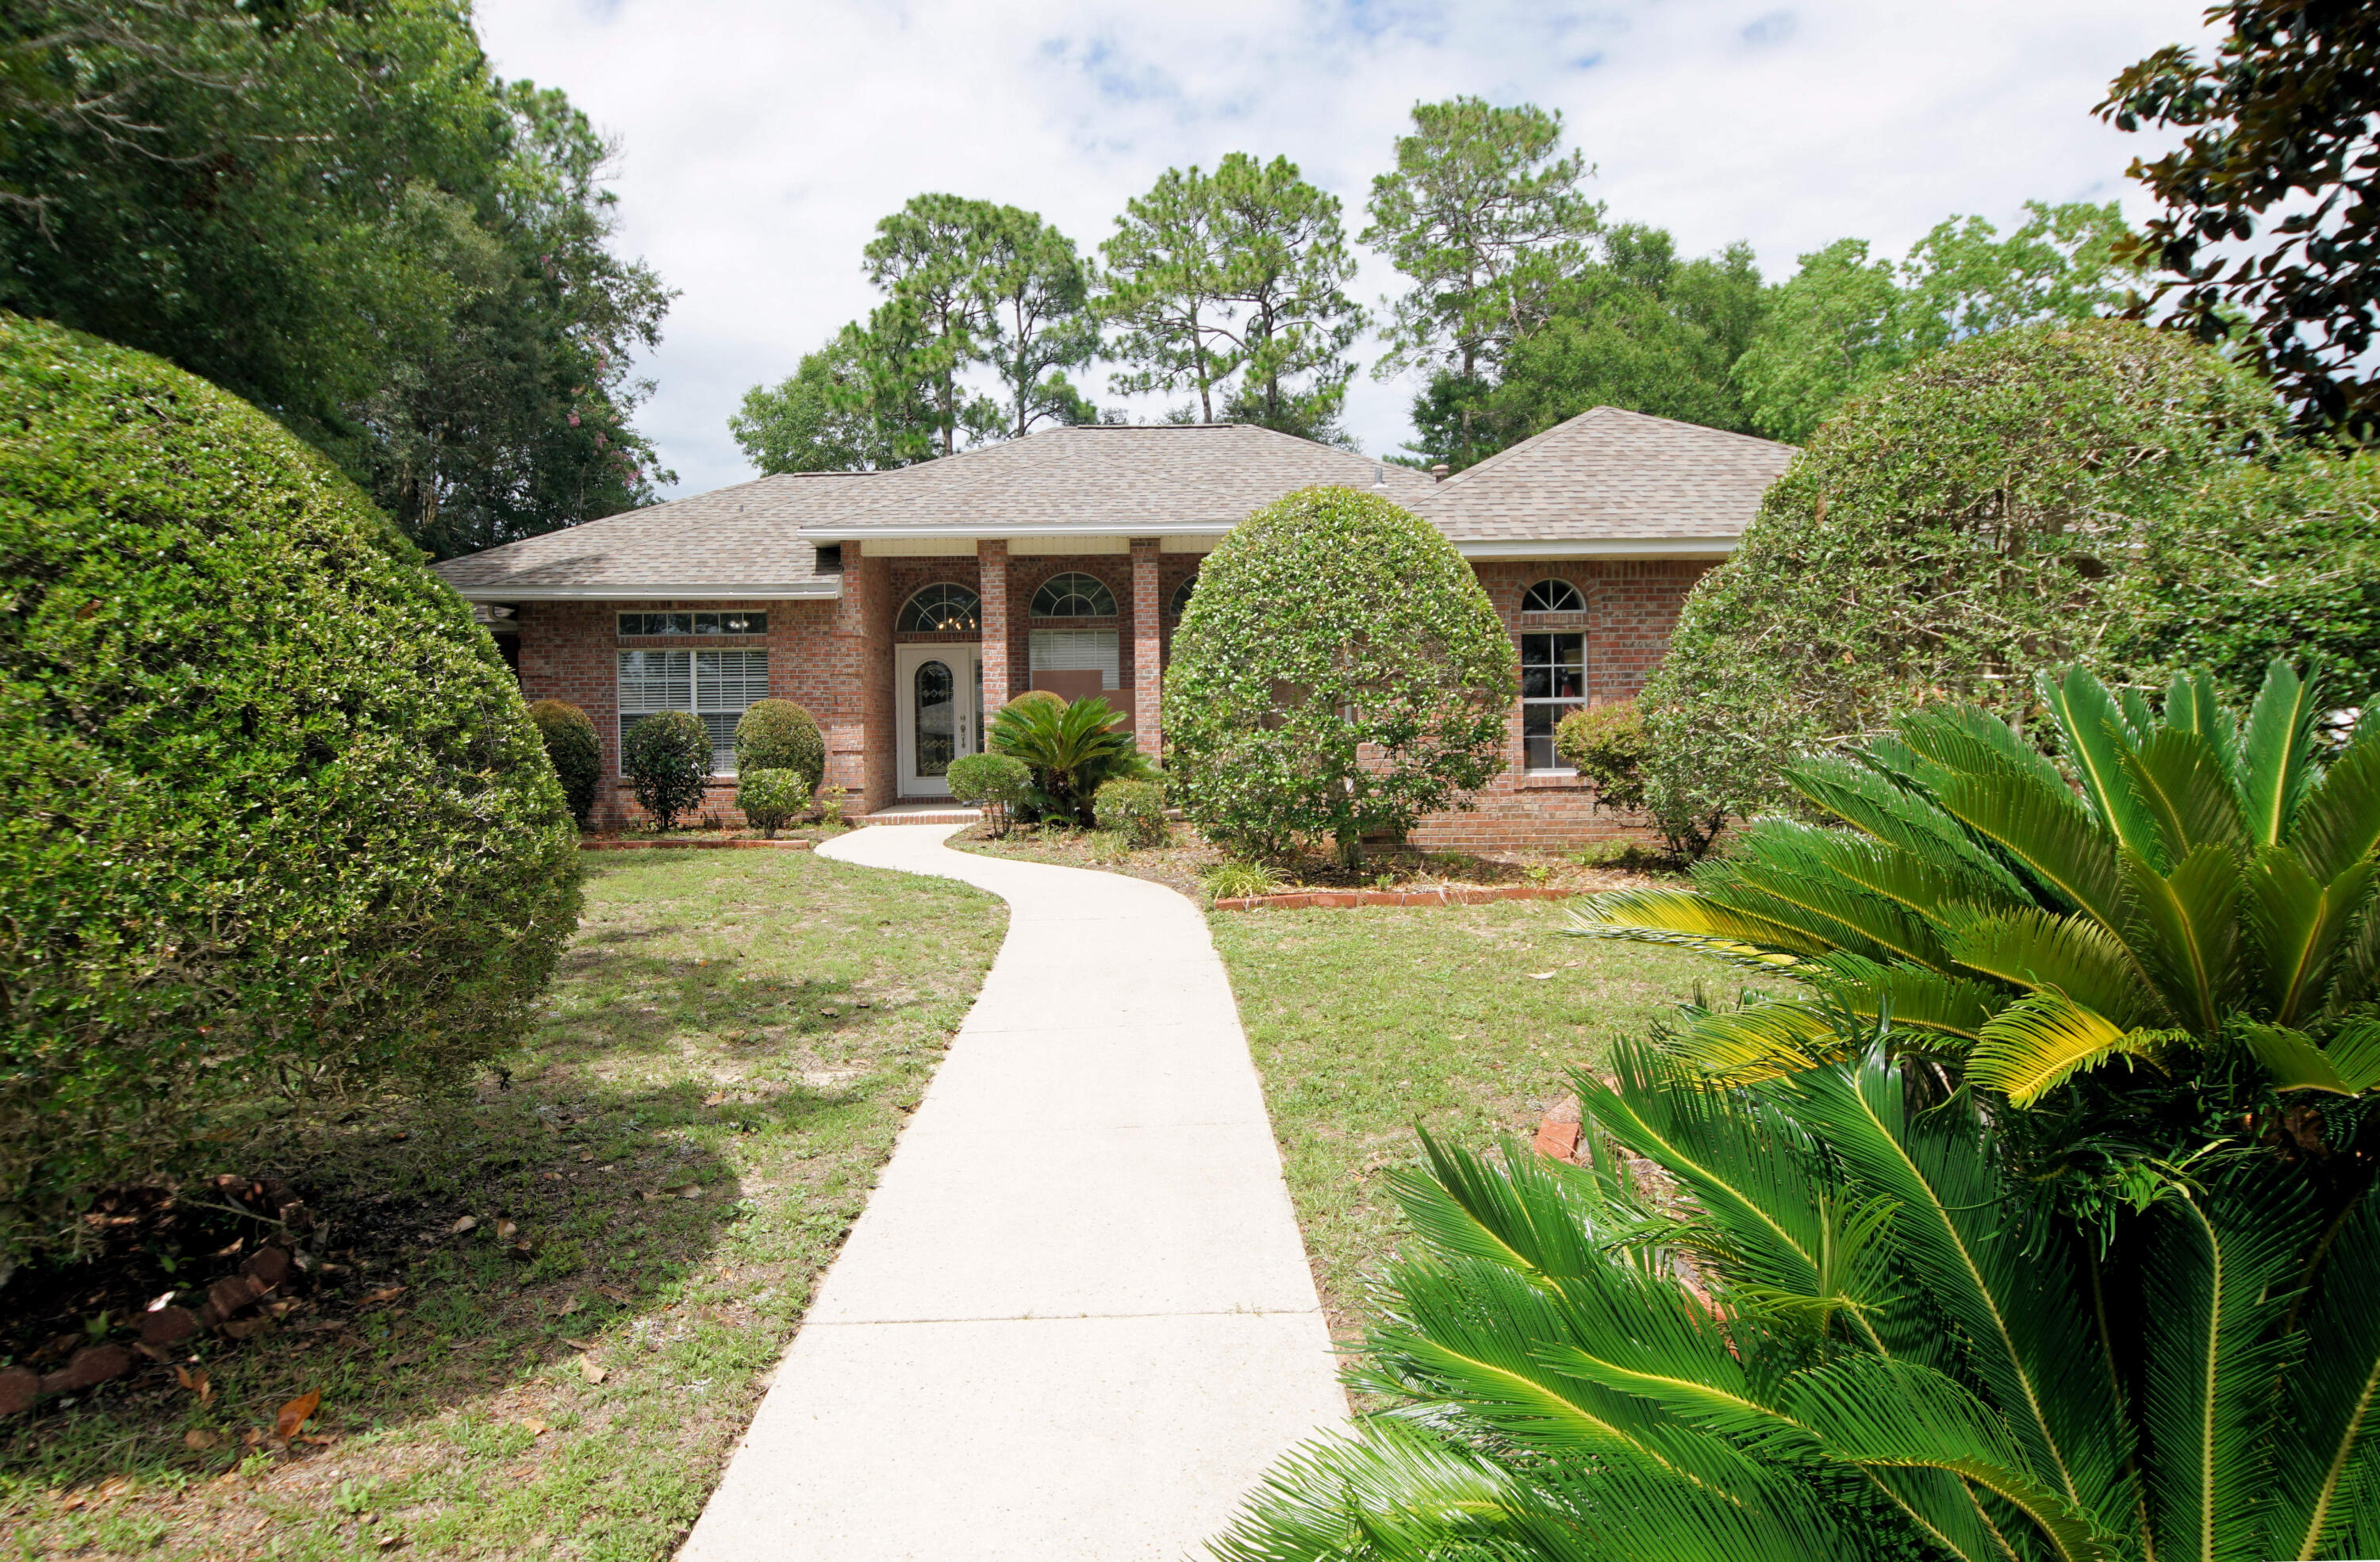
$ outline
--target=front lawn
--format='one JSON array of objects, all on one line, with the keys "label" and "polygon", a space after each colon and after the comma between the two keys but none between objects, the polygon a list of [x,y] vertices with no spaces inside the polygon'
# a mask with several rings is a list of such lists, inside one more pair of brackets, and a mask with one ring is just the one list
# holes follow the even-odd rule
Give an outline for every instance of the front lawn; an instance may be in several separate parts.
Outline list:
[{"label": "front lawn", "polygon": [[[535,1036],[494,1076],[443,1103],[374,1101],[295,1121],[272,1156],[237,1169],[285,1181],[328,1226],[315,1275],[294,1280],[264,1332],[240,1342],[211,1338],[98,1389],[0,1423],[0,1526],[13,1555],[152,1557],[573,1556],[613,1562],[667,1557],[693,1521],[794,1327],[996,952],[1006,921],[1001,902],[953,882],[872,872],[788,851],[590,856],[585,919]],[[320,1405],[295,1439],[275,1434],[276,1410],[317,1392]],[[169,1290],[162,1269],[117,1278]]]},{"label": "front lawn", "polygon": [[1284,1157],[1289,1186],[1336,1335],[1350,1338],[1361,1310],[1361,1277],[1392,1252],[1402,1222],[1381,1174],[1419,1159],[1416,1122],[1454,1144],[1484,1149],[1500,1134],[1531,1136],[1547,1108],[1567,1094],[1567,1072],[1596,1066],[1613,1038],[1638,1034],[1701,981],[1725,975],[1706,960],[1663,947],[1570,938],[1560,908],[1526,901],[1467,907],[1212,913],[1208,920],[1233,986]]}]

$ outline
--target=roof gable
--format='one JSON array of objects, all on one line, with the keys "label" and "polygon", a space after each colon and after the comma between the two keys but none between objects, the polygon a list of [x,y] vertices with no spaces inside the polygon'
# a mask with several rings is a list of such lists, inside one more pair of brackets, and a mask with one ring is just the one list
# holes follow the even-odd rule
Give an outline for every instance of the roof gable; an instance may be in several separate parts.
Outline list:
[{"label": "roof gable", "polygon": [[1756,512],[1763,493],[1783,472],[1795,452],[1787,444],[1601,406],[1564,421],[1454,476],[1413,503],[1454,541],[1577,542],[1599,539],[1731,539],[1740,536]]}]

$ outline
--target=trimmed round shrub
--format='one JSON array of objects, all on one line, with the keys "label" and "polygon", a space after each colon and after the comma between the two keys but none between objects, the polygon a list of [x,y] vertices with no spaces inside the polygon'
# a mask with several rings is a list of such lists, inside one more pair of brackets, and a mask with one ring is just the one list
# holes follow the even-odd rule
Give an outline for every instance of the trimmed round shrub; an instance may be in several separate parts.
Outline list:
[{"label": "trimmed round shrub", "polygon": [[1026,802],[1031,792],[1031,770],[1022,760],[1002,753],[968,754],[952,761],[946,776],[953,798],[980,805],[990,813],[996,833],[1005,834],[1016,809]]},{"label": "trimmed round shrub", "polygon": [[774,839],[776,830],[797,817],[808,808],[812,786],[810,779],[800,771],[788,769],[766,769],[752,770],[739,770],[736,804],[751,824],[762,829],[766,838]]},{"label": "trimmed round shrub", "polygon": [[1019,694],[1001,708],[1002,711],[1021,708],[1037,702],[1062,710],[1069,703],[1065,697],[1049,690],[1032,689]]},{"label": "trimmed round shrub", "polygon": [[1279,855],[1299,836],[1330,840],[1351,866],[1366,835],[1404,835],[1422,814],[1470,806],[1470,794],[1503,769],[1517,679],[1514,648],[1473,571],[1435,527],[1363,489],[1321,487],[1304,490],[1254,513],[1208,554],[1178,632],[1165,686],[1169,773],[1185,814],[1210,838],[1239,857]]},{"label": "trimmed round shrub", "polygon": [[823,774],[825,759],[824,739],[814,719],[801,707],[786,699],[764,698],[748,705],[736,725],[735,745],[738,770],[790,769],[807,778],[808,788],[814,790]]},{"label": "trimmed round shrub", "polygon": [[629,777],[635,797],[662,833],[674,828],[678,817],[700,808],[711,769],[713,751],[706,724],[689,712],[674,710],[641,717],[628,731],[624,744],[624,769]]},{"label": "trimmed round shrub", "polygon": [[286,1128],[289,1092],[452,1081],[520,1035],[577,921],[579,847],[561,784],[504,662],[466,606],[346,477],[261,411],[153,357],[48,325],[0,317],[0,1265],[51,1245],[102,1188],[225,1167],[251,1128]]},{"label": "trimmed round shrub", "polygon": [[1135,847],[1152,847],[1164,844],[1169,835],[1163,784],[1155,781],[1114,780],[1100,785],[1094,797],[1094,812],[1099,828],[1121,833]]},{"label": "trimmed round shrub", "polygon": [[2283,430],[2277,401],[2252,374],[2180,335],[2124,321],[2008,331],[1946,349],[1864,393],[1822,427],[1768,493],[1737,551],[1700,582],[1684,605],[1668,653],[1638,698],[1652,737],[1645,772],[1648,805],[1661,817],[1740,817],[1794,806],[1780,781],[1785,765],[1816,748],[1847,745],[1883,732],[1896,715],[1940,701],[1973,700],[2008,719],[2026,716],[2034,668],[2080,663],[2119,678],[2130,674],[2143,604],[2127,578],[2156,537],[2202,513],[2247,452],[2272,445]]},{"label": "trimmed round shrub", "polygon": [[602,774],[603,759],[600,740],[591,720],[580,708],[560,699],[542,699],[528,705],[528,711],[563,788],[568,809],[582,830],[589,826]]},{"label": "trimmed round shrub", "polygon": [[[1622,700],[1583,708],[1563,719],[1557,726],[1554,742],[1555,755],[1594,785],[1594,807],[1634,814],[1647,808],[1643,769],[1651,747],[1651,736],[1633,700]],[[1704,855],[1725,818],[1704,816],[1656,816],[1652,818],[1673,859],[1689,861]]]}]

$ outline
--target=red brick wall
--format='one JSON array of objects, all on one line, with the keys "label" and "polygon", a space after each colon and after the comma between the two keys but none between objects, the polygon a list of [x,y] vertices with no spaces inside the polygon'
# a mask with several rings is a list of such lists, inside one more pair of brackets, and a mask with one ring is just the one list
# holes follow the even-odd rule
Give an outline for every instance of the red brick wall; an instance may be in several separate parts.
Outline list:
[{"label": "red brick wall", "polygon": [[[1476,574],[1516,644],[1523,632],[1580,630],[1585,634],[1586,700],[1595,705],[1634,696],[1663,655],[1685,596],[1709,564],[1699,561],[1494,562],[1475,563]],[[1526,775],[1517,701],[1508,725],[1506,772],[1476,795],[1475,810],[1431,815],[1415,830],[1415,843],[1438,850],[1572,846],[1595,840],[1641,836],[1643,829],[1627,817],[1594,809],[1591,788],[1573,775]],[[1522,616],[1519,603],[1529,584],[1549,577],[1571,581],[1587,600],[1585,614]]]},{"label": "red brick wall", "polygon": [[[726,601],[536,602],[519,604],[520,675],[525,697],[565,699],[588,712],[602,745],[609,784],[598,796],[595,823],[613,828],[643,817],[620,769],[616,654],[623,648],[767,648],[770,653],[770,694],[803,705],[830,734],[850,693],[833,641],[834,602],[752,599]],[[760,636],[643,636],[625,641],[617,636],[617,614],[623,611],[720,611],[731,608],[768,612],[769,630]],[[722,777],[708,789],[703,811],[734,827],[743,822],[733,805],[735,781]]]}]

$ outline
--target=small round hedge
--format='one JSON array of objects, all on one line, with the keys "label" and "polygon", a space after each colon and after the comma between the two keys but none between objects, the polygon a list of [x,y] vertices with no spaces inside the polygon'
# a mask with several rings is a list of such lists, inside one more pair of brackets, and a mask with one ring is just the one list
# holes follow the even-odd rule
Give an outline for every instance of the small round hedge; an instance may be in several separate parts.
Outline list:
[{"label": "small round hedge", "polygon": [[601,779],[603,759],[599,738],[590,718],[579,708],[565,701],[549,698],[537,701],[528,706],[528,715],[540,733],[547,755],[563,787],[568,809],[582,830],[589,826]]},{"label": "small round hedge", "polygon": [[1006,754],[990,752],[963,756],[952,761],[946,777],[953,796],[959,801],[978,804],[990,812],[996,831],[1004,834],[1011,819],[1031,793],[1031,770],[1023,761]]},{"label": "small round hedge", "polygon": [[808,807],[812,788],[808,778],[795,770],[785,769],[766,769],[738,772],[737,805],[750,824],[761,829],[767,838],[773,839],[777,829],[800,816]]},{"label": "small round hedge", "polygon": [[806,777],[808,788],[815,789],[823,773],[825,759],[824,739],[814,719],[800,705],[778,698],[763,698],[749,705],[737,722],[735,744],[738,770],[786,769]]},{"label": "small round hedge", "polygon": [[1030,689],[1014,696],[1002,709],[1010,709],[1038,702],[1062,710],[1069,703],[1064,696],[1049,690]]},{"label": "small round hedge", "polygon": [[672,830],[679,817],[700,808],[712,766],[713,753],[708,729],[702,720],[685,710],[671,710],[641,717],[629,730],[625,740],[623,767],[631,781],[633,794],[662,832]]},{"label": "small round hedge", "polygon": [[250,1128],[286,1124],[285,1092],[403,1079],[449,1082],[520,1035],[577,921],[578,835],[513,677],[467,606],[343,475],[258,409],[152,357],[0,312],[0,1261],[47,1248],[101,1189],[196,1169],[224,1169]]},{"label": "small round hedge", "polygon": [[1515,648],[1472,569],[1441,533],[1418,516],[1364,489],[1324,487],[1300,490],[1252,514],[1207,557],[1179,629],[1165,683],[1167,770],[1185,814],[1210,838],[1242,858],[1279,854],[1299,837],[1334,842],[1342,862],[1356,862],[1366,835],[1404,835],[1424,813],[1471,806],[1470,794],[1505,768],[1511,708],[1517,692]]},{"label": "small round hedge", "polygon": [[1169,832],[1164,812],[1164,788],[1160,781],[1121,779],[1107,781],[1099,788],[1094,797],[1094,814],[1099,828],[1123,834],[1135,848],[1164,845]]}]

